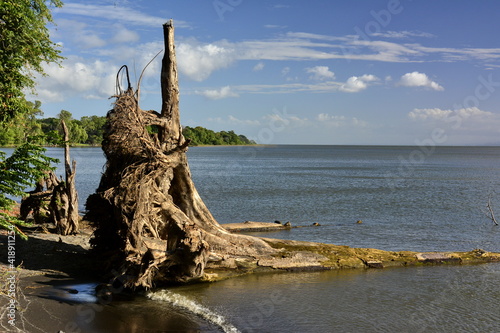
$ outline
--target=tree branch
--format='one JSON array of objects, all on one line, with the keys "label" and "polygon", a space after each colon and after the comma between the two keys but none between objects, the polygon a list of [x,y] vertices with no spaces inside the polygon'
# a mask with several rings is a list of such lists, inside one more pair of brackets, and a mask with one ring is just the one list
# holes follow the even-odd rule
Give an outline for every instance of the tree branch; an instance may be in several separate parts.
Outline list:
[{"label": "tree branch", "polygon": [[495,225],[499,225],[499,224],[496,220],[493,209],[492,210],[491,201],[491,196],[488,200],[487,208],[490,215],[486,214],[492,221]]}]

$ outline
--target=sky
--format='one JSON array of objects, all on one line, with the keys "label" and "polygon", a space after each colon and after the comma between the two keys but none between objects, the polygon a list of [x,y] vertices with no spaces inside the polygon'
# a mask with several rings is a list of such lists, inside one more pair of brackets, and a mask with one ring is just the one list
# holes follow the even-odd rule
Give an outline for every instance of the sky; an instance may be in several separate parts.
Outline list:
[{"label": "sky", "polygon": [[45,117],[55,117],[62,109],[70,111],[75,119],[93,115],[104,116],[112,106],[117,71],[123,65],[128,65],[135,88],[142,71],[140,106],[146,110],[160,110],[161,100],[159,79],[163,46],[162,23],[174,19],[176,52],[179,72],[181,123],[185,126],[202,126],[216,131],[233,130],[263,144],[402,145],[432,146],[437,145],[500,145],[500,19],[500,2],[451,0],[433,1],[387,0],[355,1],[307,0],[85,0],[67,0],[63,7],[53,10],[54,25],[50,25],[51,39],[59,45],[65,59],[61,65],[45,65],[46,77],[38,77],[37,95],[31,98],[41,100]]}]

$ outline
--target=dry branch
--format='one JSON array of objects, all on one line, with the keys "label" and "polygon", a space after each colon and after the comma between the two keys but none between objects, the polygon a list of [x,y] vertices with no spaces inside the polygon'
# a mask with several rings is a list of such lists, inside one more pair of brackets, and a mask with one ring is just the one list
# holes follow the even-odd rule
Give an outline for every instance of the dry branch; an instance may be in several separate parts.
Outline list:
[{"label": "dry branch", "polygon": [[495,225],[499,225],[497,221],[496,220],[493,209],[492,208],[491,201],[491,197],[488,198],[488,203],[486,207],[487,207],[488,211],[486,214],[492,221]]}]

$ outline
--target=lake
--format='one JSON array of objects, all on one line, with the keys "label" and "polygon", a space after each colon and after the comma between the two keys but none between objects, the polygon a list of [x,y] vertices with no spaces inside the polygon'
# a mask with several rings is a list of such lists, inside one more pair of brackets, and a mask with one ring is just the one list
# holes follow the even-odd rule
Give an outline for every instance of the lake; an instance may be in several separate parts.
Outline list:
[{"label": "lake", "polygon": [[[432,251],[467,251],[478,248],[500,252],[500,226],[495,226],[485,213],[489,198],[500,217],[500,147],[435,147],[278,145],[274,146],[210,147],[191,147],[187,153],[195,185],[210,210],[220,223],[240,222],[248,220],[270,222],[277,220],[301,227],[320,222],[321,227],[301,228],[278,232],[254,234],[274,238],[291,239],[393,250]],[[469,266],[451,266],[252,275],[211,284],[184,286],[156,292],[133,302],[117,302],[108,310],[127,324],[122,327],[114,326],[114,332],[130,332],[129,327],[140,327],[133,332],[215,332],[219,331],[264,332],[500,332],[499,314],[500,294],[500,264]],[[77,187],[80,197],[80,210],[84,210],[84,200],[97,187],[105,161],[100,148],[73,148],[70,153],[77,161]],[[93,323],[81,323],[90,332],[106,332],[105,318],[98,315]],[[62,148],[48,148],[48,155],[62,158]]]}]

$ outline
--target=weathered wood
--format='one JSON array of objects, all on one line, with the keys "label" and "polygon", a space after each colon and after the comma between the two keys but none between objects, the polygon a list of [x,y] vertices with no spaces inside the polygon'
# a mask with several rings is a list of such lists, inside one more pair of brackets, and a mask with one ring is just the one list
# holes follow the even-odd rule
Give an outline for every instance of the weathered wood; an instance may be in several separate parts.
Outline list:
[{"label": "weathered wood", "polygon": [[[165,54],[163,58],[161,74],[162,106],[161,113],[141,110],[138,104],[138,94],[130,88],[120,92],[112,110],[108,112],[106,129],[102,146],[107,159],[107,166],[98,189],[87,201],[87,219],[95,223],[96,227],[91,243],[95,250],[106,253],[109,259],[109,266],[126,276],[125,285],[129,287],[146,287],[171,282],[184,282],[203,277],[209,258],[215,256],[234,261],[236,257],[260,256],[275,253],[277,251],[260,239],[242,235],[233,235],[218,224],[203,202],[192,181],[186,155],[188,141],[183,138],[179,112],[179,92],[174,42],[174,30],[172,20],[164,25]],[[149,124],[158,128],[158,135],[149,133],[146,128]],[[158,247],[164,245],[163,254]]]},{"label": "weathered wood", "polygon": [[[78,231],[79,226],[78,197],[75,184],[76,166],[76,161],[72,160],[72,165],[70,165],[69,131],[63,119],[61,123],[63,129],[65,146],[64,148],[65,152],[64,157],[65,155],[65,183],[62,184],[59,195],[58,193],[59,199],[64,206],[60,208],[61,212],[60,216],[55,220],[57,232],[64,235],[72,234]],[[56,209],[57,205],[53,207]]]},{"label": "weathered wood", "polygon": [[20,209],[21,219],[25,220],[31,212],[36,224],[48,223],[52,223],[56,226],[56,230],[59,234],[66,235],[73,234],[77,232],[79,228],[78,197],[75,185],[76,161],[72,161],[72,167],[70,166],[69,137],[69,133],[65,122],[61,119],[61,124],[63,129],[65,144],[65,180],[59,179],[53,171],[47,172],[44,178],[39,180],[34,191],[29,192],[27,197],[22,200]]},{"label": "weathered wood", "polygon": [[165,49],[162,61],[161,78],[162,107],[161,112],[162,117],[170,123],[159,132],[160,138],[160,142],[164,143],[164,148],[168,151],[175,147],[184,144],[184,139],[182,132],[182,128],[180,123],[179,100],[179,92],[177,66],[176,60],[174,40],[174,32],[173,19],[163,25],[164,39],[164,45]]}]

